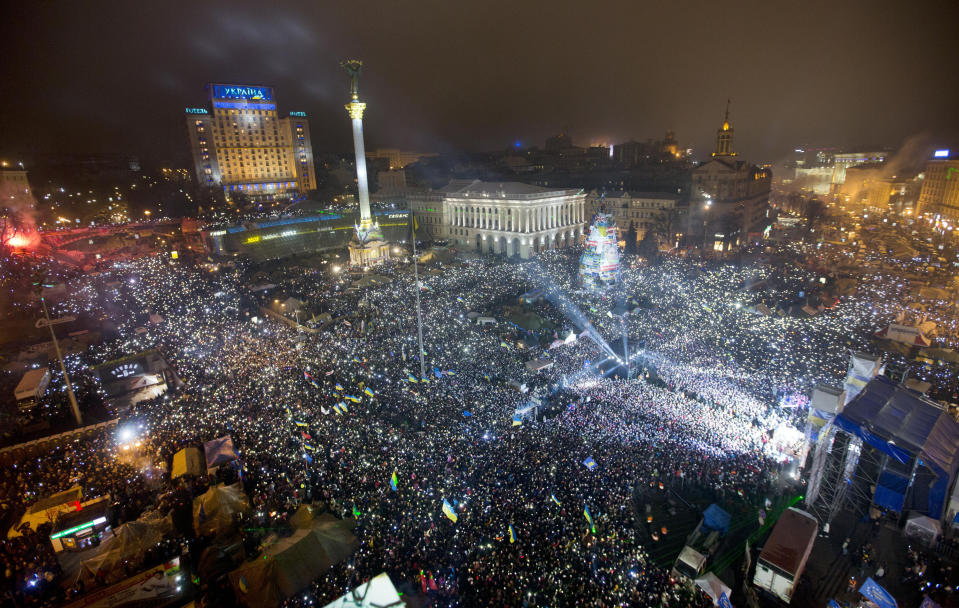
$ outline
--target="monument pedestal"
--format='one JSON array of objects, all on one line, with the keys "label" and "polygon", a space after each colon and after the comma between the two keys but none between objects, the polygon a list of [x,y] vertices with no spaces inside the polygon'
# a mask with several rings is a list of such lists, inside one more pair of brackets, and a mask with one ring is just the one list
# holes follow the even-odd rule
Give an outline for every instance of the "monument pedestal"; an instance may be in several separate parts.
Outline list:
[{"label": "monument pedestal", "polygon": [[389,243],[379,239],[363,242],[354,239],[349,243],[349,247],[350,264],[356,266],[372,266],[380,263],[390,258],[390,247]]}]

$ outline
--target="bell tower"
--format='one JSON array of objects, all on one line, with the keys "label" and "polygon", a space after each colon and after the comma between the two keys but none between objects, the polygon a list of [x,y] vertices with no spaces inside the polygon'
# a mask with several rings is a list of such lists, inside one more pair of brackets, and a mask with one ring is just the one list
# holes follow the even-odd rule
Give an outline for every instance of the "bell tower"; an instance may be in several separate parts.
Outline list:
[{"label": "bell tower", "polygon": [[721,128],[717,132],[717,141],[716,150],[712,156],[735,156],[736,154],[733,150],[733,140],[734,130],[731,126],[729,120],[729,112],[730,100],[727,100],[727,104],[726,108],[724,121]]}]

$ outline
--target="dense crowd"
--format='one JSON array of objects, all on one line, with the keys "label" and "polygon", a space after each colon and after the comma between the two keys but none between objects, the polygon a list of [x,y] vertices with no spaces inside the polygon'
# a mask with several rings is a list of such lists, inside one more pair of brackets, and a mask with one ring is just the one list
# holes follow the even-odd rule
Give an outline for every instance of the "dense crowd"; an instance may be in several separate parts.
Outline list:
[{"label": "dense crowd", "polygon": [[[778,467],[785,457],[768,443],[773,428],[801,425],[802,410],[780,406],[781,395],[805,393],[816,381],[841,382],[849,349],[865,346],[869,332],[889,315],[877,293],[866,290],[812,319],[748,313],[761,300],[782,300],[819,278],[789,264],[701,265],[679,260],[624,270],[622,286],[604,295],[577,288],[575,258],[560,251],[520,264],[481,259],[450,265],[421,277],[426,374],[419,373],[413,276],[406,265],[389,265],[377,271],[389,281],[359,290],[347,289],[347,275],[297,274],[280,281],[280,288],[333,312],[334,320],[317,334],[261,318],[244,265],[198,268],[154,258],[119,264],[99,275],[78,278],[57,312],[112,318],[119,336],[70,361],[76,370],[157,347],[185,386],[120,413],[121,423],[142,427],[143,451],[166,467],[177,450],[228,434],[233,438],[257,522],[266,526],[286,519],[302,502],[322,501],[337,515],[356,518],[359,549],[344,563],[335,566],[289,603],[325,603],[381,571],[448,606],[707,606],[710,601],[649,560],[650,539],[638,514],[637,487],[693,487],[726,504],[756,505],[790,490]],[[125,522],[177,488],[117,460],[112,431],[0,473],[3,506],[12,513],[53,492],[80,485],[88,497],[112,493]],[[31,579],[59,576],[46,545],[27,539],[3,546],[8,565],[5,587],[31,602]],[[625,327],[634,361],[648,371],[638,379],[606,378],[596,369],[624,331],[622,317],[606,313],[627,301]],[[531,398],[509,384],[510,380],[548,395],[562,384],[565,401],[561,414],[541,421],[513,422],[513,412]],[[555,329],[533,332],[506,321],[506,309],[533,288],[565,295],[526,305]],[[536,374],[525,364],[536,356],[553,364]],[[496,325],[478,326],[470,312],[498,318]],[[555,339],[571,330],[580,338],[555,347]],[[441,509],[447,500],[457,521]]]}]

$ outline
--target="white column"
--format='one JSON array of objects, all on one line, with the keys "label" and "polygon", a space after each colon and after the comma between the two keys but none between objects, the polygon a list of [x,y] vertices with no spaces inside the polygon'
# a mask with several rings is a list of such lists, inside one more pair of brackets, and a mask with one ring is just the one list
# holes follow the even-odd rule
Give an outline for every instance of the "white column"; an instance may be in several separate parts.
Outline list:
[{"label": "white column", "polygon": [[368,186],[367,168],[366,163],[362,119],[362,117],[352,118],[352,124],[355,153],[361,221],[369,221],[371,217]]}]

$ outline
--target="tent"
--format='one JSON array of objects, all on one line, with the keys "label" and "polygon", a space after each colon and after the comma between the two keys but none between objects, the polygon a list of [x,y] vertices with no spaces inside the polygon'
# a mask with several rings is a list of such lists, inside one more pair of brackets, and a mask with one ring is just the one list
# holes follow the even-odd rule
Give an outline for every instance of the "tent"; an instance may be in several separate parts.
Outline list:
[{"label": "tent", "polygon": [[931,346],[931,341],[925,337],[919,328],[892,323],[885,328],[875,333],[876,337],[915,346],[926,347]]},{"label": "tent", "polygon": [[937,519],[941,517],[947,492],[959,464],[959,424],[937,403],[883,376],[877,376],[868,383],[834,420],[836,426],[890,457],[893,461],[905,466],[906,472],[894,472],[892,467],[886,467],[879,476],[874,499],[876,505],[897,511],[917,510]]},{"label": "tent", "polygon": [[171,474],[171,480],[186,474],[197,476],[205,475],[206,471],[203,457],[198,449],[194,447],[189,447],[181,450],[174,455]]},{"label": "tent", "polygon": [[154,512],[149,512],[139,519],[122,525],[105,535],[95,554],[81,563],[78,576],[88,584],[94,583],[98,571],[102,571],[109,583],[126,578],[126,574],[120,566],[126,561],[138,562],[143,556],[144,552],[158,544],[166,534],[174,530],[170,516],[162,517]]},{"label": "tent", "polygon": [[193,508],[194,529],[198,535],[220,534],[229,530],[233,527],[234,515],[238,513],[248,513],[251,509],[250,501],[242,489],[241,485],[239,483],[231,485],[222,484],[212,487],[202,495],[194,499]]},{"label": "tent", "polygon": [[709,572],[694,581],[697,587],[701,589],[712,599],[715,606],[720,606],[720,597],[724,595],[728,598],[732,594],[732,590],[714,574]]},{"label": "tent", "polygon": [[904,529],[904,536],[918,539],[927,546],[933,546],[941,534],[941,527],[940,522],[925,515],[913,515],[908,520]]},{"label": "tent", "polygon": [[206,457],[207,467],[211,468],[223,463],[237,459],[237,455],[234,448],[231,436],[228,435],[209,441],[204,444],[204,449]]},{"label": "tent", "polygon": [[327,604],[324,608],[378,608],[387,606],[401,608],[406,605],[401,599],[400,595],[388,575],[384,572],[367,581],[331,603]]},{"label": "tent", "polygon": [[714,503],[707,507],[703,514],[703,522],[705,527],[711,530],[719,531],[723,534],[727,533],[731,519],[731,515]]},{"label": "tent", "polygon": [[308,586],[310,582],[333,565],[347,559],[359,544],[351,529],[355,523],[351,520],[339,520],[328,513],[312,519],[306,527],[296,529],[291,536],[281,538],[273,536],[266,542],[272,541],[256,559],[246,562],[228,575],[235,592],[241,603],[252,608],[277,608],[287,599]]}]

